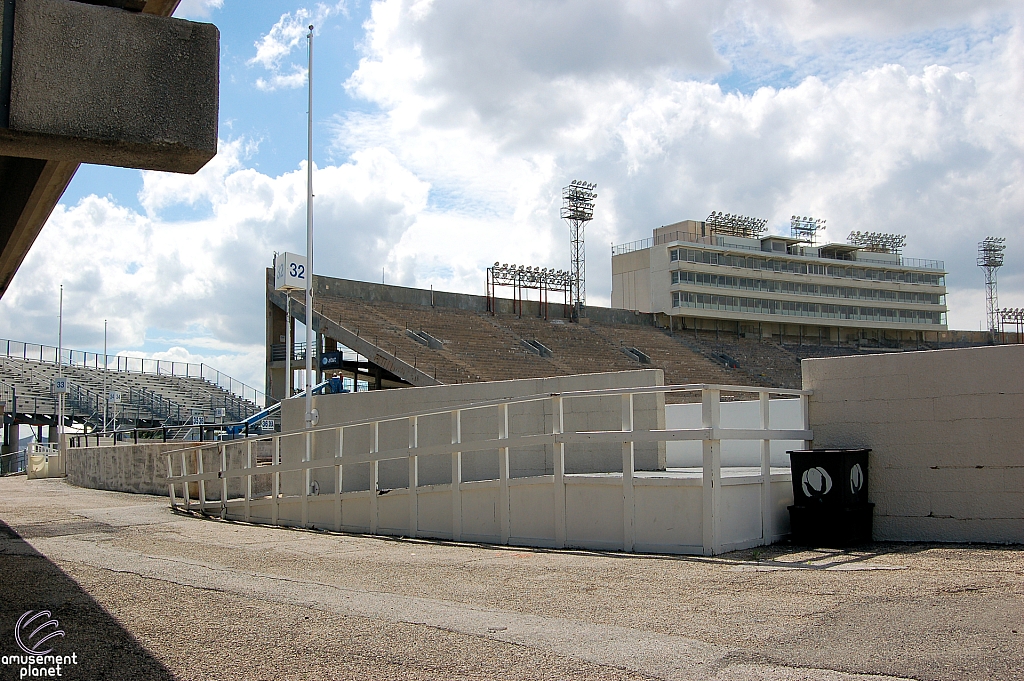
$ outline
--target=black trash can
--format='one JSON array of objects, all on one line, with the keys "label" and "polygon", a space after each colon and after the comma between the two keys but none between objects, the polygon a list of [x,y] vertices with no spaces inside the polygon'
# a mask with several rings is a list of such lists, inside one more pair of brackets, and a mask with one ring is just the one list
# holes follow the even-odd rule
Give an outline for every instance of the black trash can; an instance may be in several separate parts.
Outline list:
[{"label": "black trash can", "polygon": [[790,451],[794,505],[789,507],[791,522],[791,536],[794,543],[812,546],[843,547],[871,541],[872,503],[868,502],[868,449],[815,449]]}]

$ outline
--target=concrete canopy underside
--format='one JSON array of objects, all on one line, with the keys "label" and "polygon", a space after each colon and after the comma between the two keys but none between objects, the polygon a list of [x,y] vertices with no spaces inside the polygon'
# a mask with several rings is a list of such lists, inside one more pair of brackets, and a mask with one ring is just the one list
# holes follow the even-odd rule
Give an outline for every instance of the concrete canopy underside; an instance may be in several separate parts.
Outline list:
[{"label": "concrete canopy underside", "polygon": [[[0,121],[0,297],[4,294],[42,228],[82,162],[194,173],[216,153],[219,34],[214,26],[174,20],[173,24],[156,24],[124,10],[75,2],[57,3],[52,0],[24,0],[18,4],[23,11],[7,38],[14,43],[14,66],[10,69],[10,102],[2,107],[5,120]],[[85,16],[94,34],[92,64],[82,58],[80,40],[66,32],[79,28]],[[54,73],[67,75],[72,84],[63,105],[46,100]],[[149,0],[141,12],[169,18],[180,0]],[[90,70],[97,72],[87,88],[77,92],[74,83],[90,76]],[[97,87],[102,100],[91,113],[86,108]],[[184,41],[190,48],[184,56],[173,44]],[[170,96],[174,93],[187,94],[192,104]],[[152,105],[166,97],[169,101],[156,112]],[[33,52],[28,36],[44,47]],[[181,112],[182,103],[203,112]],[[119,38],[114,42],[103,36],[112,30]],[[138,68],[127,74],[124,64],[135,64]],[[184,76],[179,61],[191,63]],[[66,37],[55,44],[50,34]],[[129,36],[125,26],[140,29]],[[22,44],[18,43],[18,30],[24,34]],[[95,55],[98,44],[105,49]]]}]

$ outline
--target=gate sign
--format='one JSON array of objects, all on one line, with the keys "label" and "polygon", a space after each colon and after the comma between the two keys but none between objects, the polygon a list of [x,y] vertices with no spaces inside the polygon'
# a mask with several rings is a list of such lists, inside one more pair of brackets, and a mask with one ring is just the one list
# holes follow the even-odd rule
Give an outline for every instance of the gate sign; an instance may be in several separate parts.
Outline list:
[{"label": "gate sign", "polygon": [[55,378],[53,381],[53,392],[56,394],[65,394],[69,392],[70,385],[67,378]]},{"label": "gate sign", "polygon": [[323,353],[320,358],[320,367],[322,370],[335,369],[341,368],[342,364],[342,353],[337,351]]},{"label": "gate sign", "polygon": [[275,428],[275,423],[273,419],[265,419],[259,422],[259,430],[264,431],[273,431]]},{"label": "gate sign", "polygon": [[109,396],[108,394],[108,399],[110,403],[119,404],[122,400],[120,391],[110,391]]},{"label": "gate sign", "polygon": [[304,290],[306,286],[306,278],[307,270],[305,257],[291,253],[285,252],[276,255],[274,264],[275,278],[275,289],[279,291]]}]

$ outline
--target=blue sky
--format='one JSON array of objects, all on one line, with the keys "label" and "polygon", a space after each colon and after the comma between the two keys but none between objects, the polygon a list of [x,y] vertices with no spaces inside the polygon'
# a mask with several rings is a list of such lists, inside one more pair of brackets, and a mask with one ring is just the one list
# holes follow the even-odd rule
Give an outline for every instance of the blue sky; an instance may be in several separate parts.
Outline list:
[{"label": "blue sky", "polygon": [[1024,24],[1019,2],[777,0],[657,1],[575,0],[390,0],[311,3],[225,0],[185,0],[176,15],[215,23],[221,31],[220,154],[194,177],[83,165],[0,305],[0,335],[20,340],[55,343],[58,278],[66,285],[66,344],[91,351],[102,346],[102,318],[111,319],[111,347],[128,354],[203,361],[258,386],[263,374],[263,272],[275,250],[303,251],[306,111],[304,25],[316,21],[315,174],[318,274],[387,282],[482,293],[485,267],[496,260],[562,268],[568,265],[567,233],[557,214],[560,187],[576,178],[598,182],[598,211],[587,232],[588,293],[593,304],[608,304],[611,244],[648,237],[653,227],[721,210],[765,217],[779,231],[794,213],[826,218],[836,241],[854,229],[908,234],[906,255],[947,261],[951,327],[977,329],[984,313],[982,279],[973,259],[977,241],[990,234],[1008,237],[1007,265],[1000,273],[1001,303],[1024,307],[1024,141],[1018,115],[1024,103]]}]

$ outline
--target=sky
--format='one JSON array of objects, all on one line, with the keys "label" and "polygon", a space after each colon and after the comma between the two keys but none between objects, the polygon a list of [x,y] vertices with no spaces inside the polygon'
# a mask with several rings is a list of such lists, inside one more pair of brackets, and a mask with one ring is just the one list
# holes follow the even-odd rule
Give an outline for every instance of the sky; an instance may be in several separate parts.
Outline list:
[{"label": "sky", "polygon": [[983,328],[984,281],[975,261],[978,241],[987,236],[1006,237],[1006,264],[998,274],[1001,307],[1024,307],[1024,5],[1006,0],[864,0],[855,3],[838,0],[350,0],[312,4],[287,0],[183,0],[175,16],[217,24],[221,34],[219,154],[194,176],[82,165],[0,303],[0,337],[56,346],[59,285],[65,286],[64,346],[101,351],[104,319],[109,320],[109,348],[123,354],[206,363],[261,389],[264,371],[265,270],[276,251],[305,251],[306,103],[306,25],[314,23],[314,175],[315,273],[337,277],[483,294],[486,267],[496,261],[568,269],[568,228],[558,217],[561,188],[575,178],[598,183],[595,217],[586,229],[588,303],[607,306],[610,298],[610,245],[648,237],[660,225],[707,216],[713,210],[767,218],[770,232],[786,234],[792,213],[827,219],[826,239],[843,242],[853,230],[905,233],[907,256],[946,262],[950,329]]}]

